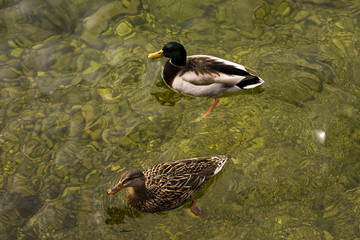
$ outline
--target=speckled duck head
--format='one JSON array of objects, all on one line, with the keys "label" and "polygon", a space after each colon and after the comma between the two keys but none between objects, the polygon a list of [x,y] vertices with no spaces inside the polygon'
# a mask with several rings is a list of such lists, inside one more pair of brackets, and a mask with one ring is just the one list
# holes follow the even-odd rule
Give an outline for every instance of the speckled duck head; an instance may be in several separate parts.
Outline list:
[{"label": "speckled duck head", "polygon": [[139,170],[133,169],[135,170],[129,170],[123,173],[121,177],[119,182],[112,188],[107,191],[110,195],[114,194],[126,187],[131,187],[137,190],[143,190],[145,187],[145,177],[143,173]]}]

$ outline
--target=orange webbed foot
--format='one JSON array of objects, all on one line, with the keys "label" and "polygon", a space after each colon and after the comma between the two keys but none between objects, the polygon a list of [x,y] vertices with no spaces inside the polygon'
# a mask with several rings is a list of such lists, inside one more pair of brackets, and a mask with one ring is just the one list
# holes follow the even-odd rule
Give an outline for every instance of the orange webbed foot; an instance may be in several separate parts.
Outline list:
[{"label": "orange webbed foot", "polygon": [[219,102],[219,98],[217,97],[215,100],[214,105],[213,103],[204,115],[205,116],[201,117],[200,121],[202,121],[209,113],[210,115],[210,113],[215,107],[218,103]]}]

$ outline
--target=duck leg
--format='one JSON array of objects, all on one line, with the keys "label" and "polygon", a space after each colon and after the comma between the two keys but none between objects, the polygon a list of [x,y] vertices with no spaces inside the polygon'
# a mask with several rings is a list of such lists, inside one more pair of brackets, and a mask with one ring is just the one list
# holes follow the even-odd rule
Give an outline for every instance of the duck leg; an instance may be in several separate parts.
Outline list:
[{"label": "duck leg", "polygon": [[210,115],[210,113],[215,107],[218,103],[219,102],[219,98],[217,96],[214,103],[214,105],[213,103],[210,107],[204,115],[205,116],[201,117],[200,121],[202,121],[209,113]]},{"label": "duck leg", "polygon": [[203,211],[199,209],[196,205],[196,199],[194,198],[193,197],[192,202],[190,208],[191,210],[196,216],[203,217]]}]

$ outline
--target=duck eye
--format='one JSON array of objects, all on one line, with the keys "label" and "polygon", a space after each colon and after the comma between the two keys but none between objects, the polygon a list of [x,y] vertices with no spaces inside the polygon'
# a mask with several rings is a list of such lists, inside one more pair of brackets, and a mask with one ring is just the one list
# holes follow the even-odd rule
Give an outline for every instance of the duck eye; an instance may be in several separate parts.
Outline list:
[{"label": "duck eye", "polygon": [[124,179],[123,183],[127,182],[136,178],[136,177],[131,176],[133,177],[129,177],[125,179]]}]

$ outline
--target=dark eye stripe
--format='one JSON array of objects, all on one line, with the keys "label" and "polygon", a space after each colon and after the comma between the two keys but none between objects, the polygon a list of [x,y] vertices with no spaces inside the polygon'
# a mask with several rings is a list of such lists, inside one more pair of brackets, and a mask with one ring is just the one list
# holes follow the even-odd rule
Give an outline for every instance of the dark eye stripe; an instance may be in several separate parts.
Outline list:
[{"label": "dark eye stripe", "polygon": [[142,177],[141,175],[134,175],[136,176],[132,176],[127,178],[123,180],[123,184],[124,183],[131,180]]}]

